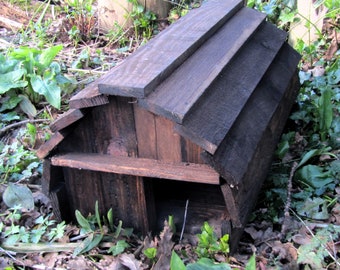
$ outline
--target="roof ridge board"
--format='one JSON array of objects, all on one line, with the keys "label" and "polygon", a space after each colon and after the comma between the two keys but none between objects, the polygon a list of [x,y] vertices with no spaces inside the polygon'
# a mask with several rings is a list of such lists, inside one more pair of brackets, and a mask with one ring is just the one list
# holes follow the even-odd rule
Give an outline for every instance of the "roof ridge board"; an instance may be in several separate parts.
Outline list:
[{"label": "roof ridge board", "polygon": [[225,68],[220,75],[209,88],[195,105],[195,110],[191,110],[190,114],[186,118],[181,125],[177,124],[176,129],[180,134],[196,143],[209,153],[213,154],[226,135],[241,112],[263,76],[284,43],[287,35],[287,33],[266,22],[261,25],[259,30],[252,36],[248,43],[244,45],[237,55]]},{"label": "roof ridge board", "polygon": [[[236,186],[243,177],[242,173],[246,172],[249,164],[253,159],[258,146],[258,142],[263,139],[274,137],[263,135],[269,124],[273,119],[275,113],[281,105],[280,102],[288,98],[292,99],[296,95],[298,86],[291,87],[291,80],[296,72],[296,68],[300,58],[299,54],[292,49],[286,42],[263,78],[249,101],[229,132],[213,155],[206,152],[203,155],[204,160],[209,164],[230,184]],[[235,166],[234,160],[241,160],[244,162]],[[286,108],[281,108],[288,114],[290,110]],[[252,129],[255,125],[258,133]],[[254,124],[254,119],[259,119],[256,124]],[[246,132],[251,129],[251,133]],[[277,124],[282,125],[282,123]]]},{"label": "roof ridge board", "polygon": [[[265,15],[252,9],[244,7],[240,10],[190,57],[179,67],[146,98],[138,100],[141,106],[154,113],[168,118],[171,120],[181,124],[186,116],[194,106],[194,105],[202,96],[205,90],[209,87],[225,66],[229,63],[239,50],[245,43],[250,38],[265,19]],[[231,37],[230,41],[225,40]]]},{"label": "roof ridge board", "polygon": [[201,45],[231,17],[244,5],[243,0],[216,0],[214,1],[208,1],[199,8],[191,10],[187,15],[183,17],[153,38],[126,59],[122,64],[115,67],[109,72],[108,76],[103,77],[99,82],[99,92],[103,94],[114,95],[124,95],[140,98],[147,96],[161,82],[167,77],[180,65]]}]

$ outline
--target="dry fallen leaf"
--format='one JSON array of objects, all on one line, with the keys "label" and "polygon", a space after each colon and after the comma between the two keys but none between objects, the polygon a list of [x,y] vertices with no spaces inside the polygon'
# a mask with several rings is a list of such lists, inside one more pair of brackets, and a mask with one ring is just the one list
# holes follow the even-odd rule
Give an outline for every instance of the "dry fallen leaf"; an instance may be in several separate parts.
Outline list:
[{"label": "dry fallen leaf", "polygon": [[122,265],[126,266],[130,270],[138,270],[142,269],[141,266],[141,262],[137,260],[136,259],[133,254],[128,254],[124,253],[119,256],[119,259]]}]

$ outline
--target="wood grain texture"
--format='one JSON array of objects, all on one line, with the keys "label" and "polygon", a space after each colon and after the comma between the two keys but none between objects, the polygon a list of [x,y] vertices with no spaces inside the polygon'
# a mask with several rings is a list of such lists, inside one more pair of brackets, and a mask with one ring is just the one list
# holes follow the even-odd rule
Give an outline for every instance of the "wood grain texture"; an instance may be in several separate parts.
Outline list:
[{"label": "wood grain texture", "polygon": [[203,94],[225,67],[238,52],[264,20],[266,15],[247,8],[242,8],[189,58],[178,68],[145,99],[140,99],[139,104],[156,114],[164,116],[178,123],[182,123],[186,115],[193,109],[196,102],[201,98]]},{"label": "wood grain texture", "polygon": [[163,31],[145,45],[141,47],[121,64],[112,69],[107,76],[100,80],[99,85],[99,92],[105,94],[126,96],[143,97],[147,95],[161,82],[166,78],[180,65],[204,42],[231,17],[242,7],[244,1],[238,0],[232,0],[228,1],[222,0],[215,0],[204,3],[200,8],[191,10],[188,14]]},{"label": "wood grain texture", "polygon": [[137,138],[138,150],[138,157],[143,158],[157,159],[157,139],[156,128],[155,115],[144,109],[139,107],[137,104],[134,104],[134,113],[136,133]]},{"label": "wood grain texture", "polygon": [[62,168],[53,166],[52,167],[50,159],[45,158],[43,162],[43,170],[41,182],[42,190],[43,193],[48,196],[51,191],[52,190],[62,182],[64,181],[63,177]]},{"label": "wood grain texture", "polygon": [[36,152],[37,157],[41,159],[43,159],[47,157],[53,149],[63,141],[68,132],[64,132],[64,131],[62,132],[58,132],[54,133],[48,141],[41,145],[37,151]]},{"label": "wood grain texture", "polygon": [[206,165],[195,164],[191,163],[173,163],[156,160],[141,158],[119,157],[104,155],[84,153],[70,153],[65,155],[55,156],[51,159],[52,165],[79,169],[129,175],[168,179],[183,181],[212,184],[219,184],[219,174],[214,171],[213,169]]},{"label": "wood grain texture", "polygon": [[[206,157],[211,157],[210,159],[206,159],[221,175],[229,184],[234,186],[243,185],[243,178],[245,174],[249,169],[249,163],[254,162],[254,156],[257,151],[261,147],[260,142],[276,147],[275,140],[272,138],[280,135],[280,125],[284,125],[286,121],[286,115],[278,114],[275,120],[272,120],[273,116],[280,106],[286,107],[286,113],[288,114],[292,103],[296,95],[296,86],[293,85],[291,90],[289,86],[296,71],[296,67],[300,58],[298,54],[286,44],[285,44],[278,55],[275,59],[260,83],[231,130],[225,138],[214,155],[207,154]],[[271,129],[272,134],[267,134],[266,142],[264,136],[265,132],[268,127]],[[278,124],[275,127],[269,127],[270,122]],[[256,167],[253,174],[262,169]],[[262,158],[268,157],[264,154]],[[287,97],[283,98],[286,92]]]},{"label": "wood grain texture", "polygon": [[60,152],[83,152],[107,154],[129,156],[133,157],[137,156],[137,141],[136,136],[132,101],[131,98],[110,96],[109,99],[109,103],[101,106],[92,108],[73,128],[73,130],[68,139],[63,141],[59,146]]},{"label": "wood grain texture", "polygon": [[81,110],[77,109],[70,109],[50,124],[50,128],[52,131],[53,132],[59,131],[63,129],[76,122],[84,116],[84,115]]},{"label": "wood grain texture", "polygon": [[100,79],[97,80],[86,87],[77,94],[72,97],[69,102],[70,108],[77,109],[85,108],[103,105],[103,104],[107,104],[109,102],[107,96],[103,95],[104,94],[99,93],[98,87],[98,83]]},{"label": "wood grain texture", "polygon": [[181,125],[176,126],[177,131],[183,136],[191,140],[199,145],[208,152],[213,154],[224,138],[245,106],[245,105],[286,39],[287,34],[268,23],[263,23],[260,28],[240,51],[232,61],[223,71],[205,93],[198,103],[195,110],[191,112]]},{"label": "wood grain texture", "polygon": [[143,194],[143,186],[139,178],[134,176],[100,172],[96,171],[79,170],[70,168],[64,168],[65,181],[67,193],[69,194],[69,205],[71,214],[78,209],[82,214],[86,216],[90,213],[94,214],[94,207],[97,200],[100,211],[104,216],[111,207],[115,223],[117,225],[119,220],[123,220],[123,227],[132,227],[136,231],[146,234],[149,230],[149,226],[146,220],[145,197],[140,195]]}]

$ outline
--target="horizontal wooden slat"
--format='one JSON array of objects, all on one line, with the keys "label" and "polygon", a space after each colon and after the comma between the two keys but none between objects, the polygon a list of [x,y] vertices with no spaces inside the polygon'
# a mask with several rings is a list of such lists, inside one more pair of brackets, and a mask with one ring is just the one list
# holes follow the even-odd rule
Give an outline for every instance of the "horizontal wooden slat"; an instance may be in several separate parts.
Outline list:
[{"label": "horizontal wooden slat", "polygon": [[212,168],[206,165],[189,163],[175,163],[163,162],[159,160],[140,158],[123,157],[121,156],[117,157],[109,155],[86,153],[70,153],[52,157],[52,165],[88,170],[104,172],[130,175],[156,178],[169,179],[183,181],[212,184],[219,184],[219,174],[215,172]]},{"label": "horizontal wooden slat", "polygon": [[40,146],[36,153],[36,154],[38,157],[38,158],[42,159],[48,156],[53,149],[61,142],[62,142],[66,135],[66,132],[57,132],[53,134],[49,140]]},{"label": "horizontal wooden slat", "polygon": [[66,112],[60,116],[55,121],[50,124],[50,129],[54,132],[61,130],[72,124],[76,122],[84,116],[84,114],[78,109],[70,109],[70,110]]},{"label": "horizontal wooden slat", "polygon": [[205,93],[194,110],[186,118],[181,125],[176,126],[177,131],[183,136],[191,140],[199,145],[208,152],[213,154],[228,132],[231,128],[263,76],[285,41],[287,34],[283,31],[268,23],[263,23],[256,33],[253,36],[241,49],[238,54],[214,82]]},{"label": "horizontal wooden slat", "polygon": [[87,86],[77,94],[71,98],[69,103],[70,107],[70,108],[77,109],[78,109],[97,106],[102,105],[109,103],[107,96],[100,93],[99,92],[98,88],[98,84],[101,79],[100,77],[99,79],[92,83]]},{"label": "horizontal wooden slat", "polygon": [[163,82],[145,99],[140,101],[139,104],[149,110],[156,114],[164,116],[180,124],[185,117],[211,84],[244,44],[253,34],[265,18],[264,14],[248,8],[243,8],[238,12],[208,40],[188,59]]},{"label": "horizontal wooden slat", "polygon": [[161,82],[166,78],[180,65],[204,42],[232,16],[238,10],[243,6],[243,1],[239,0],[215,0],[204,3],[200,8],[191,10],[188,14],[172,25],[163,31],[145,45],[139,48],[134,54],[129,57],[120,65],[112,69],[104,79],[100,80],[99,87],[99,91],[104,94],[129,96],[138,97],[143,97],[147,95]]}]

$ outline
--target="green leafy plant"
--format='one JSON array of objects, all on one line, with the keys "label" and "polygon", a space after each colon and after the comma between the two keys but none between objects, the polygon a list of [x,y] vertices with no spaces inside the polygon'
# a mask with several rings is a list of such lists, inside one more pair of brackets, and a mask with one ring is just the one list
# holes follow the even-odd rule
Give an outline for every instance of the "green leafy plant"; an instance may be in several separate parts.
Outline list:
[{"label": "green leafy plant", "polygon": [[5,183],[9,181],[16,181],[26,179],[32,176],[34,172],[36,172],[40,170],[41,163],[34,153],[24,148],[25,147],[16,140],[11,144],[4,144],[0,141],[0,175],[1,183]]},{"label": "green leafy plant", "polygon": [[132,233],[132,229],[122,229],[122,221],[119,221],[118,227],[113,224],[113,213],[111,208],[108,212],[107,216],[104,220],[105,227],[107,227],[110,231],[110,233],[105,230],[99,211],[99,206],[97,201],[95,207],[95,212],[94,216],[90,215],[86,218],[79,212],[81,211],[76,210],[75,214],[77,221],[81,228],[80,235],[84,236],[85,240],[74,250],[73,257],[87,252],[98,246],[104,238],[110,238],[110,241],[114,242],[114,244],[107,252],[115,256],[120,254],[125,251],[126,248],[130,246],[125,239],[117,239],[122,236],[130,237]]},{"label": "green leafy plant", "polygon": [[274,24],[283,29],[288,30],[291,22],[298,20],[296,16],[297,15],[296,4],[296,0],[270,0],[266,1],[258,0],[247,0],[247,6],[258,10],[265,13],[267,15],[267,19]]},{"label": "green leafy plant", "polygon": [[[334,245],[338,242],[340,234],[340,230],[339,226],[328,225],[327,227],[319,229],[316,233],[312,233],[309,243],[302,245],[298,248],[298,258],[297,262],[301,264],[310,266],[312,270],[313,269],[325,269],[329,267],[333,264],[336,267],[333,269],[338,269],[340,265],[339,260],[335,256],[334,252],[335,248]],[[333,263],[329,263],[330,260]]]},{"label": "green leafy plant", "polygon": [[139,36],[143,36],[141,37],[145,39],[150,39],[154,33],[155,27],[156,15],[150,11],[145,11],[145,10],[144,6],[140,4],[137,0],[128,0],[132,5],[132,11],[127,15],[132,18],[133,22],[135,37],[136,40],[139,40]]},{"label": "green leafy plant", "polygon": [[4,100],[7,105],[1,109],[3,111],[14,108],[19,105],[22,110],[31,117],[36,115],[35,105],[42,101],[43,96],[49,104],[59,109],[61,104],[61,86],[71,82],[71,81],[62,75],[61,68],[59,64],[53,61],[56,56],[62,49],[62,45],[57,45],[43,50],[34,49],[26,47],[22,47],[14,50],[7,55],[0,54],[0,95],[4,95]]},{"label": "green leafy plant", "polygon": [[204,222],[204,223],[201,229],[202,233],[197,235],[198,239],[198,243],[196,248],[195,251],[199,258],[214,258],[214,255],[218,253],[222,253],[223,254],[228,255],[229,251],[229,245],[228,243],[229,239],[229,235],[227,234],[218,239],[215,232],[214,233],[214,228],[209,225],[208,222]]},{"label": "green leafy plant", "polygon": [[80,41],[84,42],[89,41],[92,37],[92,33],[94,28],[95,22],[94,11],[92,7],[93,3],[93,0],[66,0],[67,5],[64,6],[67,15],[68,27],[68,33],[70,38],[74,43],[76,47]]},{"label": "green leafy plant", "polygon": [[3,232],[3,237],[2,241],[8,246],[12,246],[18,243],[27,243],[36,244],[42,242],[47,242],[51,243],[63,237],[65,230],[66,226],[64,221],[58,224],[57,225],[55,220],[51,220],[49,216],[44,217],[40,216],[34,220],[34,226],[32,229],[24,227],[19,225],[19,222],[22,217],[22,207],[19,205],[13,206],[15,207],[10,208],[4,213],[0,215],[5,220],[0,222],[0,231]]}]

